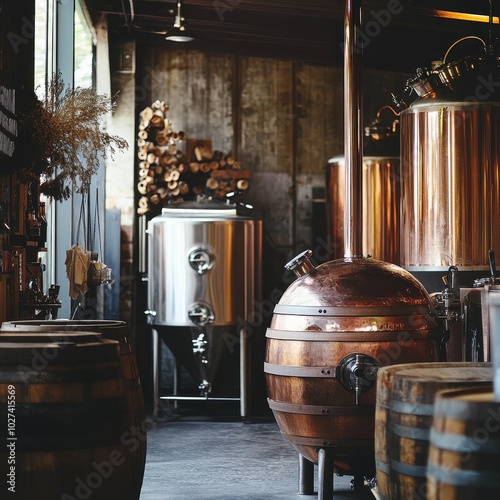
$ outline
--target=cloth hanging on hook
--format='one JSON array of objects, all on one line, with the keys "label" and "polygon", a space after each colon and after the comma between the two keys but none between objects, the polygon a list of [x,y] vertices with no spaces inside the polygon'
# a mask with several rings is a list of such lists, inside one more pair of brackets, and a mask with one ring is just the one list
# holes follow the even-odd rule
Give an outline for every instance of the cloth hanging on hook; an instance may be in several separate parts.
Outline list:
[{"label": "cloth hanging on hook", "polygon": [[89,290],[88,281],[88,273],[90,266],[91,253],[79,245],[73,245],[70,249],[66,251],[66,259],[65,261],[67,276],[69,280],[69,294],[70,298],[75,299],[84,294]]},{"label": "cloth hanging on hook", "polygon": [[[84,294],[89,290],[88,281],[88,273],[90,266],[91,256],[91,252],[86,249],[86,234],[85,211],[85,196],[83,193],[80,211],[79,220],[77,228],[76,243],[70,249],[66,251],[66,258],[65,263],[67,276],[69,280],[69,294],[70,298],[75,299],[80,295]],[[84,246],[80,246],[80,232],[82,224],[84,233]]]},{"label": "cloth hanging on hook", "polygon": [[[72,299],[76,299],[81,295],[87,293],[90,287],[105,284],[111,284],[115,281],[111,278],[111,269],[101,260],[99,260],[99,254],[94,247],[96,243],[96,229],[100,245],[101,259],[103,255],[103,248],[100,223],[100,218],[98,196],[98,191],[96,188],[96,199],[94,217],[94,224],[89,216],[88,229],[87,233],[86,215],[86,197],[83,193],[81,204],[76,236],[76,242],[70,249],[66,251],[66,271],[70,283],[69,288],[69,294]],[[80,236],[83,227],[83,245],[80,244]]]}]

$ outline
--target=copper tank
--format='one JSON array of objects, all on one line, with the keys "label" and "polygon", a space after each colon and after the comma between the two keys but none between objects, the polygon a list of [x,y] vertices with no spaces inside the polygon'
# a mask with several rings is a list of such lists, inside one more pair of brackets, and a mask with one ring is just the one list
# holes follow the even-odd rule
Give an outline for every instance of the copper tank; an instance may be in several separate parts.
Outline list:
[{"label": "copper tank", "polygon": [[[401,133],[401,205],[402,209],[401,232],[401,265],[413,271],[431,271],[454,266],[469,271],[482,269],[488,270],[488,249],[500,249],[500,236],[496,222],[500,214],[500,145],[498,139],[500,131],[500,65],[494,49],[494,39],[488,44],[476,36],[466,36],[452,44],[441,61],[434,62],[432,71],[421,74],[407,82],[407,89],[414,90],[419,97],[408,106],[403,100],[398,104],[407,108],[400,111]],[[464,45],[475,54],[450,62],[446,60],[458,44]],[[434,85],[421,87],[431,79]],[[481,51],[477,53],[478,41],[481,41]],[[490,17],[490,38],[492,26]]]},{"label": "copper tank", "polygon": [[395,265],[372,259],[336,260],[325,263],[316,268],[307,260],[311,253],[307,251],[289,264],[299,272],[307,271],[288,288],[275,309],[271,325],[266,334],[267,342],[265,369],[269,395],[269,403],[283,435],[302,455],[316,463],[318,459],[318,447],[334,447],[336,471],[344,473],[368,475],[373,472],[375,392],[373,388],[378,367],[401,363],[443,360],[442,333],[425,289],[410,273]]},{"label": "copper tank", "polygon": [[401,138],[402,215],[401,265],[406,268],[418,270],[445,268],[451,265],[471,269],[487,269],[489,248],[500,249],[500,234],[496,223],[500,215],[500,145],[498,138],[500,131],[500,102],[456,102],[437,98],[420,100],[401,113]]},{"label": "copper tank", "polygon": [[[377,114],[376,119],[365,128],[365,138],[363,146],[362,187],[361,197],[363,226],[362,224],[362,254],[399,265],[400,241],[400,179],[399,175],[400,159],[400,137],[397,119],[390,124],[380,118],[381,111],[389,106],[384,106]],[[331,158],[326,168],[326,205],[328,246],[331,250],[331,256],[334,260],[344,256],[344,218],[345,157],[340,155]]]},{"label": "copper tank", "polygon": [[362,210],[359,198],[362,188],[363,133],[358,117],[362,116],[361,75],[361,57],[356,45],[361,24],[361,1],[347,0],[345,18],[344,112],[345,124],[345,159],[344,258],[327,262],[315,268],[309,259],[313,252],[305,251],[286,265],[299,277],[285,292],[274,310],[272,322],[266,333],[267,343],[264,369],[268,387],[269,403],[283,435],[303,457],[325,468],[330,456],[337,472],[374,477],[374,445],[375,384],[378,367],[386,364],[442,360],[442,331],[426,290],[409,272],[393,264],[362,256]]}]

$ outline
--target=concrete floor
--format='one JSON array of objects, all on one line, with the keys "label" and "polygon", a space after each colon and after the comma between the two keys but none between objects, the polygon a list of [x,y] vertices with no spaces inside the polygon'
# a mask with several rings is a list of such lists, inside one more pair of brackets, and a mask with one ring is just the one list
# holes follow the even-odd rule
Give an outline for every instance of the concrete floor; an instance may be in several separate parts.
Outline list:
[{"label": "concrete floor", "polygon": [[[315,499],[317,495],[298,495],[298,454],[282,437],[278,428],[272,417],[261,417],[244,421],[240,418],[211,418],[191,416],[168,419],[163,422],[152,422],[148,437],[147,461],[140,500],[268,500]],[[334,499],[374,499],[368,487],[355,492],[350,489],[351,476],[334,476]]]}]

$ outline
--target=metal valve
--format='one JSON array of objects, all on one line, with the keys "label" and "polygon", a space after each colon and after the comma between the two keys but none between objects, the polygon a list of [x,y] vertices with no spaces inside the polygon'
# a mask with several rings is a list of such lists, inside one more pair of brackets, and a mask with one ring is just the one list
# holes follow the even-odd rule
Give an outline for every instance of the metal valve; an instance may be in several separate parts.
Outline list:
[{"label": "metal valve", "polygon": [[212,257],[210,253],[206,250],[201,248],[196,248],[190,252],[188,257],[190,266],[199,274],[202,275],[209,271],[213,266],[214,262]]},{"label": "metal valve", "polygon": [[291,270],[295,273],[298,278],[305,275],[316,267],[311,263],[310,258],[314,253],[309,249],[308,249],[295,257],[284,266],[287,270]]},{"label": "metal valve", "polygon": [[203,381],[199,384],[198,388],[203,396],[204,396],[207,400],[212,389],[212,384],[205,379],[203,379]]},{"label": "metal valve", "polygon": [[345,357],[341,360],[337,369],[338,371],[337,375],[341,383],[345,389],[355,394],[355,404],[359,405],[360,396],[375,385],[377,373],[380,366],[376,359],[370,356],[358,353],[354,353]]},{"label": "metal valve", "polygon": [[200,303],[195,303],[188,311],[188,316],[191,321],[196,325],[200,326],[204,326],[213,322],[215,318],[214,313],[208,305]]},{"label": "metal valve", "polygon": [[450,339],[450,331],[452,324],[460,320],[460,293],[458,285],[458,275],[459,269],[455,266],[450,266],[447,275],[443,276],[444,288],[442,292],[437,292],[430,294],[431,300],[434,308],[442,325],[443,333],[442,344],[444,345]]},{"label": "metal valve", "polygon": [[149,310],[145,310],[144,313],[147,316],[147,320],[148,324],[154,324],[155,318],[157,313],[155,310],[147,309]]},{"label": "metal valve", "polygon": [[196,354],[200,354],[202,363],[206,364],[209,362],[208,361],[205,355],[207,349],[206,347],[208,343],[205,339],[205,334],[201,333],[196,339],[192,340],[193,348],[193,353]]}]

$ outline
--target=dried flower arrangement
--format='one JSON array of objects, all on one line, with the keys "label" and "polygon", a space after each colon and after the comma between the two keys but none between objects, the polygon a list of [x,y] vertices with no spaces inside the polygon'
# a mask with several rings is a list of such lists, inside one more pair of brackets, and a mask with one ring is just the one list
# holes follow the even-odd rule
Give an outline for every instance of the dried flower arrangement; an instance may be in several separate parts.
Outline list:
[{"label": "dried flower arrangement", "polygon": [[102,118],[114,109],[114,102],[109,96],[97,94],[92,88],[65,88],[61,74],[56,74],[49,83],[43,100],[34,99],[18,117],[19,123],[19,139],[22,146],[17,162],[21,165],[21,175],[28,181],[41,177],[40,192],[56,200],[68,199],[73,191],[81,193],[88,192],[92,176],[98,171],[101,154],[105,159],[108,153],[112,158],[117,149],[128,148],[128,142],[122,138],[108,134],[102,128]]}]

